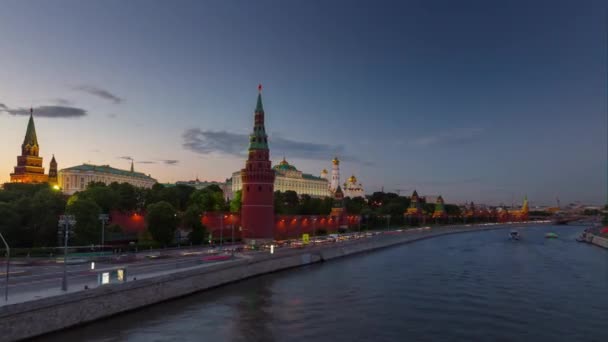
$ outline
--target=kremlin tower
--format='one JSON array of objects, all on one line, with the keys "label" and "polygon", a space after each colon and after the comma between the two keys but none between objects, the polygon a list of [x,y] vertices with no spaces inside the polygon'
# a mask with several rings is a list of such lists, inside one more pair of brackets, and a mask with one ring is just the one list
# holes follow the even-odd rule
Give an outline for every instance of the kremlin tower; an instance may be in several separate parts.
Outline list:
[{"label": "kremlin tower", "polygon": [[55,159],[54,154],[51,160],[48,177],[48,181],[51,186],[55,186],[58,185],[57,163]]},{"label": "kremlin tower", "polygon": [[256,243],[265,242],[274,240],[274,188],[275,172],[271,167],[267,137],[264,124],[264,112],[261,95],[262,86],[259,85],[257,103],[254,114],[254,128],[249,140],[248,157],[245,168],[241,170],[242,186],[242,207],[241,211],[242,233],[243,237],[247,242]]},{"label": "kremlin tower", "polygon": [[25,137],[22,146],[22,151],[21,155],[17,157],[17,166],[14,167],[14,172],[10,174],[10,181],[17,183],[44,183],[48,182],[48,176],[44,173],[43,158],[39,156],[39,149],[33,116],[33,109],[30,109],[30,115]]},{"label": "kremlin tower", "polygon": [[437,198],[434,212],[431,218],[438,219],[443,219],[447,217],[447,216],[444,205],[444,201],[441,195]]}]

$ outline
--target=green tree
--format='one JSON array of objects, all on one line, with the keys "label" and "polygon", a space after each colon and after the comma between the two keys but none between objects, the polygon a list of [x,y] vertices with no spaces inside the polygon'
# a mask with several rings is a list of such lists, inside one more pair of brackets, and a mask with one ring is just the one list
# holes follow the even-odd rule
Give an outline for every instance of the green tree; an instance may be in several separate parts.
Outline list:
[{"label": "green tree", "polygon": [[211,186],[200,190],[197,190],[192,193],[190,197],[190,205],[194,205],[198,207],[201,212],[208,211],[221,211],[226,210],[226,203],[224,200],[223,193],[220,188],[220,192],[216,191]]},{"label": "green tree", "polygon": [[17,211],[11,203],[6,203],[0,202],[0,231],[7,241],[8,245],[13,247],[22,246],[20,230],[21,226],[21,219]]},{"label": "green tree", "polygon": [[109,213],[112,209],[116,209],[120,199],[118,192],[104,184],[104,185],[89,186],[86,190],[78,194],[79,197],[89,199],[95,202],[101,209],[105,213]]},{"label": "green tree", "polygon": [[188,237],[192,244],[202,244],[204,240],[206,233],[206,227],[202,224],[201,219],[202,214],[198,207],[194,205],[190,205],[184,213],[182,217],[182,226],[186,229],[190,230]]},{"label": "green tree", "polygon": [[290,190],[283,192],[283,202],[286,213],[292,215],[297,214],[297,212],[299,204],[299,200],[298,196],[296,192],[291,190]]},{"label": "green tree", "polygon": [[136,188],[132,185],[128,183],[118,183],[114,182],[109,185],[110,188],[117,192],[119,198],[117,204],[115,208],[121,211],[129,211],[137,209],[140,202]]},{"label": "green tree", "polygon": [[95,244],[100,243],[101,235],[101,224],[99,220],[99,214],[101,213],[101,209],[94,201],[85,198],[83,199],[79,199],[69,204],[66,209],[67,213],[75,216],[76,221],[76,225],[74,229],[74,236],[71,240],[73,244],[82,245]]},{"label": "green tree", "polygon": [[179,219],[177,217],[177,213],[174,207],[169,203],[165,201],[151,204],[147,207],[146,221],[150,234],[155,241],[165,246],[171,243],[174,239],[175,233]]},{"label": "green tree", "polygon": [[233,199],[230,202],[230,210],[231,212],[236,213],[240,212],[242,203],[242,190],[238,190],[234,195]]}]

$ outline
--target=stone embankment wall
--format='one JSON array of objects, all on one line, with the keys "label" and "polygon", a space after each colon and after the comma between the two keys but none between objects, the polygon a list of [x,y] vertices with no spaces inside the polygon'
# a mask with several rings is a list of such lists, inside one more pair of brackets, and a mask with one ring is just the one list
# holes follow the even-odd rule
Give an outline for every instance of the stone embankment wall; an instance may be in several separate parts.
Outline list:
[{"label": "stone embankment wall", "polygon": [[594,244],[594,245],[608,249],[608,238],[606,238],[599,236],[591,234],[587,234],[587,242]]},{"label": "stone embankment wall", "polygon": [[401,233],[380,235],[373,238],[296,250],[286,250],[273,254],[259,255],[251,259],[244,258],[216,265],[192,268],[152,278],[136,280],[122,284],[108,285],[88,290],[0,307],[0,341],[10,341],[37,336],[161,302],[251,277],[364,252],[442,235],[478,230],[496,229],[501,227],[442,229],[438,231],[430,231],[419,234]]}]

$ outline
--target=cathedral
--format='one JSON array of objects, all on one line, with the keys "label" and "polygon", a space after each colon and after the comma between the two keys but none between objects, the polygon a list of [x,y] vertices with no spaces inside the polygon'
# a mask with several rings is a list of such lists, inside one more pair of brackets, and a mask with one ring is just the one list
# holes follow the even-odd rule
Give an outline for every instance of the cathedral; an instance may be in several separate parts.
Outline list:
[{"label": "cathedral", "polygon": [[[340,186],[340,161],[336,156],[332,161],[331,179],[329,179],[329,175],[326,169],[321,170],[320,178],[327,180],[329,184],[329,189],[332,194],[335,193]],[[362,184],[358,182],[358,181],[354,174],[348,178],[346,182],[342,184],[342,191],[345,197],[355,198],[356,197],[365,197],[365,193]]]},{"label": "cathedral", "polygon": [[30,116],[24,140],[22,145],[21,155],[17,157],[17,166],[14,167],[14,172],[10,174],[10,182],[17,183],[49,183],[54,186],[57,185],[57,163],[53,155],[50,165],[49,175],[44,174],[43,158],[39,156],[39,146],[37,138],[33,116],[33,109],[30,109]]}]

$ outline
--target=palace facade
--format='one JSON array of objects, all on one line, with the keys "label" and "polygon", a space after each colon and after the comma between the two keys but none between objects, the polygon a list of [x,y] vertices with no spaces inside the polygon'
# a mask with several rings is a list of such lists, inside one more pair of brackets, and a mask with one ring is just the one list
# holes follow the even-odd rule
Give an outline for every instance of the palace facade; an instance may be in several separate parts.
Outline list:
[{"label": "palace facade", "polygon": [[58,176],[59,185],[63,193],[70,195],[76,192],[85,190],[88,184],[94,182],[101,182],[108,185],[114,182],[119,183],[128,183],[136,187],[145,188],[150,188],[158,182],[149,175],[134,171],[133,162],[130,171],[113,168],[108,165],[100,165],[84,164],[60,170]]},{"label": "palace facade", "polygon": [[[304,173],[296,168],[295,166],[288,163],[284,157],[283,160],[272,168],[275,174],[274,183],[274,191],[279,191],[284,192],[289,190],[294,191],[299,195],[308,195],[312,197],[324,197],[331,196],[328,186],[328,181],[325,179]],[[243,184],[240,171],[232,173],[231,186],[232,193],[242,189]]]}]

